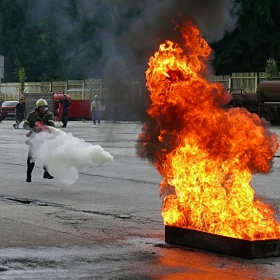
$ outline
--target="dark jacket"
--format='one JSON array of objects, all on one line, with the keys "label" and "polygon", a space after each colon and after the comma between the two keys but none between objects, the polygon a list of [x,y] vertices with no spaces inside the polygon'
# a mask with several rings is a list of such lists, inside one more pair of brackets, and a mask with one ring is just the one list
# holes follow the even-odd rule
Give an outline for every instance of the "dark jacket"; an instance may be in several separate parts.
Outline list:
[{"label": "dark jacket", "polygon": [[57,101],[62,104],[63,108],[63,111],[68,111],[70,106],[72,105],[72,102],[71,101],[67,99],[65,99]]},{"label": "dark jacket", "polygon": [[44,115],[40,116],[37,110],[34,111],[29,113],[28,114],[23,124],[23,128],[27,129],[28,130],[34,130],[35,128],[35,123],[36,121],[40,121],[45,125],[54,127],[55,125],[54,119],[54,115],[52,112],[48,111],[45,112]]},{"label": "dark jacket", "polygon": [[21,105],[20,101],[16,106],[15,110],[16,108],[16,115],[24,115],[25,111],[25,105],[24,101]]}]

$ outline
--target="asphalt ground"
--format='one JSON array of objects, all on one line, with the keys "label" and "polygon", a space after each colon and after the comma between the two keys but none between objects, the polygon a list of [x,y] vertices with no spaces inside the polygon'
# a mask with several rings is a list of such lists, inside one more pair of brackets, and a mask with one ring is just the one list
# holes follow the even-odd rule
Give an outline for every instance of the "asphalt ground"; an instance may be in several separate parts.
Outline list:
[{"label": "asphalt ground", "polygon": [[[26,160],[28,149],[24,130],[21,123],[19,130],[12,128],[13,120],[4,120],[0,125],[0,183],[0,279],[173,279],[208,279],[222,280],[257,279],[280,279],[280,257],[251,260],[165,243],[164,227],[161,215],[161,198],[159,197],[158,186],[162,178],[150,163],[137,157],[135,149],[136,140],[142,126],[140,123],[105,123],[95,126],[90,122],[69,122],[64,131],[95,145],[100,145],[114,157],[114,162],[90,167],[79,174],[79,179],[71,186],[62,184],[55,178],[51,180],[41,178],[43,174],[42,166],[35,165],[31,184],[26,182]],[[253,186],[258,196],[278,209],[280,202],[279,176],[280,158],[275,157],[274,167],[270,173],[265,175],[253,175]],[[280,127],[272,127],[273,131],[280,135]]]}]

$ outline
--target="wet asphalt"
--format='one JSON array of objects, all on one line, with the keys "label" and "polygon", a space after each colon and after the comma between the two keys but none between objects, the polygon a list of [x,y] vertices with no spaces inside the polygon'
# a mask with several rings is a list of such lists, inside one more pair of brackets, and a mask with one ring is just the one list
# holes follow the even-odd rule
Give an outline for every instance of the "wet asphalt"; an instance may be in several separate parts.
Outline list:
[{"label": "wet asphalt", "polygon": [[[67,128],[62,129],[90,143],[100,145],[114,156],[114,162],[99,166],[92,166],[79,174],[79,179],[71,186],[64,185],[55,179],[49,180],[42,178],[43,172],[42,167],[36,165],[31,183],[25,182],[26,170],[26,160],[28,149],[25,136],[26,132],[21,125],[19,129],[12,128],[13,120],[4,120],[0,126],[0,279],[163,279],[191,279],[239,280],[244,279],[280,279],[280,257],[257,259],[251,260],[165,243],[164,227],[161,215],[161,198],[159,197],[158,186],[162,178],[150,163],[137,157],[135,147],[137,137],[143,126],[139,123],[105,123],[95,126],[89,121],[70,121]],[[277,209],[280,205],[280,185],[279,180],[280,158],[275,157],[274,167],[268,175],[253,175],[253,186],[257,195]],[[280,127],[272,127],[273,131],[280,135]]]}]

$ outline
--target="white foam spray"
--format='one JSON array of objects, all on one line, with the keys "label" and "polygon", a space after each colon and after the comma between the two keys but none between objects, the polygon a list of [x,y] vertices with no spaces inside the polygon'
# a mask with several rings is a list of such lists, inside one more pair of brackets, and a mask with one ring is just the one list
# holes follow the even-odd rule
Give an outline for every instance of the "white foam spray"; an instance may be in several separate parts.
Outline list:
[{"label": "white foam spray", "polygon": [[46,165],[51,175],[64,184],[71,185],[79,178],[78,174],[87,168],[96,164],[101,165],[106,163],[113,162],[113,156],[99,145],[94,145],[72,135],[72,133],[68,133],[52,127],[48,127],[51,133],[45,132],[41,132],[33,135],[29,140],[29,144],[32,148],[32,154],[37,166],[38,165]]}]

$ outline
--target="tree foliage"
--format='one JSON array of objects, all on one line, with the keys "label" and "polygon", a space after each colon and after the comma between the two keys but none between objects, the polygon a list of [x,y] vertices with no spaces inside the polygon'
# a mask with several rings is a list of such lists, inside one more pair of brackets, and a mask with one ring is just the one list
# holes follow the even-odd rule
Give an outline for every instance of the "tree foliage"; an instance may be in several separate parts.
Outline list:
[{"label": "tree foliage", "polygon": [[213,44],[212,46],[215,53],[215,57],[213,64],[215,70],[217,74],[230,74],[234,72],[264,72],[267,59],[274,57],[277,61],[280,57],[280,19],[279,15],[280,9],[280,2],[277,0],[236,0],[239,7],[238,17],[239,17],[237,28],[230,34],[226,34],[222,40]]},{"label": "tree foliage", "polygon": [[19,93],[21,97],[24,97],[25,95],[25,83],[27,76],[26,78],[26,73],[24,67],[23,66],[20,70],[19,68],[18,76],[20,85],[19,88]]},{"label": "tree foliage", "polygon": [[278,68],[277,63],[274,59],[275,58],[272,58],[268,59],[266,63],[266,67],[265,70],[266,70],[266,74],[265,76],[266,80],[275,80],[277,76],[278,72]]}]

